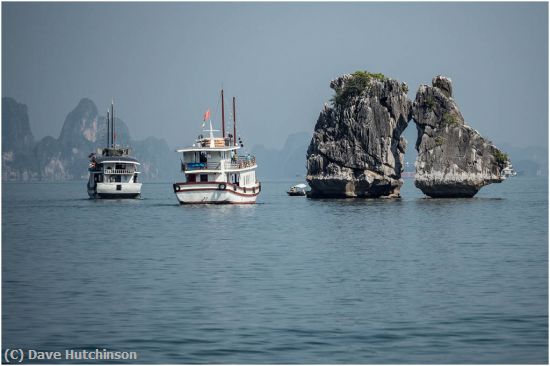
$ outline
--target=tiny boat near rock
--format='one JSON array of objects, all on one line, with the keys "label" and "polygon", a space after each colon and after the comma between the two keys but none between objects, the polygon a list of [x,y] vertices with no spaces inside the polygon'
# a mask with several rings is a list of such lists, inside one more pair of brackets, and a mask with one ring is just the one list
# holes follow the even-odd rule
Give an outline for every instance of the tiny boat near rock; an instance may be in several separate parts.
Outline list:
[{"label": "tiny boat near rock", "polygon": [[287,193],[290,196],[306,196],[306,191],[307,185],[305,184],[299,184],[292,186]]},{"label": "tiny boat near rock", "polygon": [[114,105],[111,103],[111,113],[107,112],[107,147],[98,149],[96,153],[90,153],[89,176],[87,187],[88,193],[90,198],[136,198],[140,196],[142,183],[138,183],[138,168],[140,164],[137,160],[129,155],[129,148],[117,146],[115,142],[116,138],[114,122]]},{"label": "tiny boat near rock", "polygon": [[233,134],[225,134],[224,98],[222,89],[221,93],[222,107],[222,137],[214,137],[214,132],[210,118],[210,110],[206,112],[203,119],[203,127],[208,122],[211,128],[204,131],[209,133],[209,137],[203,137],[201,134],[192,146],[176,150],[177,152],[182,154],[181,170],[185,178],[185,182],[177,182],[173,184],[174,192],[180,204],[254,204],[261,190],[261,185],[256,176],[256,160],[254,156],[237,154],[243,146],[242,141],[236,137],[235,97],[233,100]]},{"label": "tiny boat near rock", "polygon": [[513,168],[512,164],[509,161],[506,166],[501,172],[502,177],[505,179],[511,176],[516,176],[517,174],[517,173]]}]

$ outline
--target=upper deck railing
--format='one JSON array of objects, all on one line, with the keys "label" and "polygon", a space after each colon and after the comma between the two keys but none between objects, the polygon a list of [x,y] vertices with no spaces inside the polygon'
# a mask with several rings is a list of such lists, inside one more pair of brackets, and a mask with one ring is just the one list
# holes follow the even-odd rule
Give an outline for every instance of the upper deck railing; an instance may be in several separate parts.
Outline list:
[{"label": "upper deck railing", "polygon": [[91,172],[101,172],[105,174],[133,174],[137,172],[137,169],[134,168],[130,169],[105,169],[100,165],[96,164],[96,165],[91,164],[91,165],[88,170]]},{"label": "upper deck railing", "polygon": [[104,172],[106,174],[132,174],[136,172],[136,170],[134,169],[105,169]]},{"label": "upper deck railing", "polygon": [[[241,169],[253,166],[257,163],[254,156],[240,156],[236,159],[232,159],[224,164],[223,165],[224,169],[228,170],[233,169]],[[182,165],[182,170],[185,171],[212,170],[221,170],[222,166],[222,163],[218,162],[210,162],[206,163],[186,163]]]},{"label": "upper deck railing", "polygon": [[228,169],[240,169],[250,167],[256,165],[256,161],[254,156],[246,156],[248,157],[243,156],[239,156],[237,160],[232,160],[230,164],[225,168]]},{"label": "upper deck railing", "polygon": [[219,162],[217,163],[190,163],[184,164],[184,170],[188,171],[199,170],[219,170],[221,165]]}]

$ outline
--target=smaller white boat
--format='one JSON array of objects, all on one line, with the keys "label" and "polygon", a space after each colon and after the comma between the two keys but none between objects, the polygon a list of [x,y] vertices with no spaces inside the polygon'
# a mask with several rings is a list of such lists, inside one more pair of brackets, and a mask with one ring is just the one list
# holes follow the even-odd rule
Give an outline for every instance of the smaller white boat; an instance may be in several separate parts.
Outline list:
[{"label": "smaller white boat", "polygon": [[307,185],[305,184],[299,184],[292,186],[287,193],[290,196],[306,196],[306,191]]},{"label": "smaller white boat", "polygon": [[98,149],[96,153],[89,154],[90,161],[89,168],[89,179],[87,185],[87,190],[90,198],[136,198],[140,196],[142,183],[138,183],[138,168],[140,164],[137,160],[129,155],[129,148],[125,147],[121,147],[115,144],[114,115],[114,107],[111,103],[111,113],[107,112],[107,147],[102,149]]}]

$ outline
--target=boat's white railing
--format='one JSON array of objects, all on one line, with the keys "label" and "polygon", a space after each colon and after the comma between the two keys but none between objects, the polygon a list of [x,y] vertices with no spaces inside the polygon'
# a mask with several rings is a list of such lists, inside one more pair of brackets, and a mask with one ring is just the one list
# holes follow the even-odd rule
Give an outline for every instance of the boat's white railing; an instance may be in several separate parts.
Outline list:
[{"label": "boat's white railing", "polygon": [[234,160],[232,161],[228,164],[226,164],[226,169],[240,169],[250,167],[256,165],[255,157],[239,157],[236,161]]},{"label": "boat's white railing", "polygon": [[227,169],[240,169],[254,166],[256,163],[255,157],[249,156],[251,157],[238,157],[238,159],[227,160],[220,162],[196,163],[184,163],[182,170],[187,171],[210,170],[214,170]]},{"label": "boat's white railing", "polygon": [[104,172],[106,174],[133,174],[137,171],[134,169],[105,169]]},{"label": "boat's white railing", "polygon": [[206,170],[219,170],[220,168],[220,164],[221,163],[218,162],[214,163],[187,163],[183,166],[185,171]]}]

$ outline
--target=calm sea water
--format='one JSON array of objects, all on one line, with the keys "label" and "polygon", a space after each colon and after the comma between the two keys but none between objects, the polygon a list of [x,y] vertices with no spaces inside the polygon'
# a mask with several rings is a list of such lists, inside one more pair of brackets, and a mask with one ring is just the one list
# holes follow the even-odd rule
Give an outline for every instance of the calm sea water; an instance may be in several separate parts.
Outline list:
[{"label": "calm sea water", "polygon": [[143,184],[143,200],[94,201],[87,199],[85,182],[54,184],[3,184],[2,197],[2,347],[56,351],[68,349],[103,349],[139,352],[138,362],[161,363],[548,363],[548,180],[517,177],[483,188],[474,199],[424,199],[411,180],[406,180],[401,200],[317,200],[285,196],[289,183],[264,183],[258,205],[236,206],[178,206],[170,184]]}]

